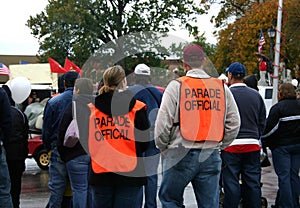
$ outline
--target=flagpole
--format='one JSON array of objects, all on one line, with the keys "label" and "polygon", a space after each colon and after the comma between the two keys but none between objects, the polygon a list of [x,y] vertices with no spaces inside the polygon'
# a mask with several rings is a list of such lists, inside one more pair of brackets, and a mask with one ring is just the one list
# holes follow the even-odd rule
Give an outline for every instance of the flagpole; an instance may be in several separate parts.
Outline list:
[{"label": "flagpole", "polygon": [[278,10],[277,23],[276,34],[275,53],[274,71],[273,78],[273,88],[272,101],[272,105],[273,105],[278,102],[277,98],[278,90],[278,76],[280,52],[280,46],[281,32],[282,16],[283,0],[279,0]]}]

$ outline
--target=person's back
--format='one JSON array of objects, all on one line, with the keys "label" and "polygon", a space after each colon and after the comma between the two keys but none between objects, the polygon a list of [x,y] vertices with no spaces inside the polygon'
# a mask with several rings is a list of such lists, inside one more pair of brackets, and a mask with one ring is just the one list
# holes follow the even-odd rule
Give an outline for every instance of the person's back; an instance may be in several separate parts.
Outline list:
[{"label": "person's back", "polygon": [[300,179],[299,175],[300,165],[300,100],[296,98],[296,92],[294,86],[290,83],[284,83],[279,86],[278,93],[278,103],[274,104],[271,109],[266,122],[266,127],[262,139],[264,144],[269,147],[272,153],[273,165],[276,174],[278,178],[278,185],[279,189],[277,195],[274,207],[291,207],[296,208],[300,207],[299,199],[300,195]]},{"label": "person's back", "polygon": [[28,134],[29,130],[28,125],[28,121],[25,114],[15,107],[11,105],[11,111],[13,119],[12,125],[13,129],[9,140],[6,146],[7,160],[10,175],[11,183],[11,191],[10,191],[14,207],[18,208],[20,203],[21,186],[22,176],[24,171],[26,167],[25,161],[28,155]]},{"label": "person's back", "polygon": [[239,109],[239,112],[241,116],[241,126],[237,138],[252,138],[259,139],[264,128],[264,119],[266,112],[262,98],[259,93],[255,90],[249,87],[243,86],[237,86],[233,87],[229,87],[234,97],[236,102]]},{"label": "person's back", "polygon": [[[73,194],[72,201],[73,207],[81,208],[85,208],[90,207],[89,200],[89,190],[88,179],[90,171],[90,157],[80,143],[77,137],[77,143],[72,147],[65,144],[67,128],[68,130],[73,118],[76,118],[76,112],[79,111],[90,103],[94,101],[93,90],[93,85],[92,81],[86,78],[80,78],[75,81],[73,101],[67,106],[65,110],[62,118],[59,125],[58,144],[58,150],[60,154],[61,158],[66,164],[66,166]],[[82,122],[81,120],[75,122]]]},{"label": "person's back", "polygon": [[65,188],[68,180],[66,167],[65,163],[61,160],[60,155],[57,149],[58,127],[64,111],[67,106],[72,102],[74,84],[79,75],[76,71],[70,71],[63,75],[64,81],[65,91],[58,95],[49,99],[46,105],[44,110],[42,132],[42,139],[44,144],[47,149],[52,150],[51,152],[49,169],[50,179],[48,184],[50,191],[50,196],[48,204],[49,208],[56,207],[60,207],[62,203],[70,203],[70,197],[64,197]]},{"label": "person's back", "polygon": [[163,207],[183,207],[183,195],[185,187],[191,182],[193,187],[198,206],[205,207],[219,207],[219,178],[221,170],[221,160],[219,152],[219,148],[223,148],[232,142],[233,138],[237,135],[240,124],[240,119],[237,106],[229,89],[222,81],[212,77],[206,73],[205,62],[206,58],[203,50],[198,44],[192,44],[185,47],[183,53],[183,66],[188,71],[186,75],[170,82],[164,92],[161,105],[158,114],[155,125],[155,143],[162,153],[163,159],[162,165],[163,171],[163,176],[159,192],[159,198]]},{"label": "person's back", "polygon": [[[257,208],[261,207],[261,191],[260,182],[261,176],[260,153],[261,147],[259,141],[265,126],[266,112],[265,106],[263,100],[258,91],[246,86],[244,79],[246,72],[246,68],[242,64],[235,62],[229,66],[226,70],[231,91],[238,107],[241,120],[241,124],[238,135],[230,145],[223,150],[221,154],[223,159],[224,167],[222,174],[222,180],[224,192],[223,208],[237,208],[242,197],[243,207],[250,207]],[[242,186],[239,181],[240,177],[242,178]]]},{"label": "person's back", "polygon": [[6,154],[4,146],[7,142],[10,136],[10,133],[12,129],[12,118],[10,108],[9,100],[7,95],[4,90],[0,87],[0,133],[1,131],[0,138],[0,185],[1,183],[0,190],[0,206],[4,206],[7,208],[11,208],[13,207],[12,200],[10,194],[10,180],[8,168],[6,160]]},{"label": "person's back", "polygon": [[[92,208],[105,207],[133,207],[137,199],[138,192],[146,182],[145,172],[143,163],[142,154],[148,146],[149,138],[149,123],[147,117],[145,104],[133,98],[132,95],[126,88],[127,83],[124,69],[120,66],[113,66],[105,71],[103,75],[104,85],[100,90],[99,94],[95,99],[95,103],[88,104],[88,113],[82,111],[78,112],[78,118],[80,118],[79,129],[80,139],[84,139],[88,138],[88,149],[91,156],[91,163],[92,169],[89,179],[92,195]],[[88,117],[87,126],[81,127],[82,121],[86,121],[86,117]]]},{"label": "person's back", "polygon": [[[162,97],[162,93],[156,88],[151,83],[151,72],[150,67],[144,64],[138,64],[135,68],[134,72],[135,78],[135,85],[129,87],[128,89],[132,92],[134,96],[137,100],[141,101],[147,105],[147,114],[150,124],[150,139],[151,141],[147,149],[143,155],[144,157],[146,170],[148,178],[147,179],[147,184],[145,187],[145,207],[157,207],[156,199],[157,191],[157,180],[158,182],[157,172],[160,156],[160,151],[156,148],[154,140],[154,126],[156,119],[158,110],[160,106]],[[142,207],[143,197],[143,190],[140,190],[138,201],[136,207],[138,208]]]}]

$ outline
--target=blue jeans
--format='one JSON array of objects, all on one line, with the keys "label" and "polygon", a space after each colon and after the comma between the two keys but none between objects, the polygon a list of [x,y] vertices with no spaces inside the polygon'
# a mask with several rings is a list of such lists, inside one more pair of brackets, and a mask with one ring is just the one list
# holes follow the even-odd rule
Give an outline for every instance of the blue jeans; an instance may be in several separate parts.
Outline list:
[{"label": "blue jeans", "polygon": [[48,201],[49,208],[60,208],[61,206],[67,181],[67,172],[65,163],[61,160],[60,156],[56,148],[55,147],[52,151],[50,159],[49,170],[50,179],[48,185],[48,186],[50,190],[50,194],[49,203]]},{"label": "blue jeans", "polygon": [[219,151],[216,149],[194,149],[186,151],[182,155],[180,148],[176,149],[171,149],[167,151],[166,156],[163,160],[163,172],[161,186],[159,192],[159,197],[163,208],[181,208],[183,204],[183,196],[185,187],[191,182],[199,208],[219,208],[219,180],[221,168],[221,161]]},{"label": "blue jeans", "polygon": [[[261,208],[261,184],[260,186],[261,178],[260,151],[257,151],[246,153],[234,153],[222,151],[222,157],[224,165],[224,168],[222,172],[222,182],[224,190],[223,208],[237,208],[242,198],[243,200],[243,207],[248,208]],[[239,183],[241,178],[242,185]]]},{"label": "blue jeans", "polygon": [[6,153],[4,148],[1,144],[0,146],[1,150],[0,151],[1,152],[0,157],[0,208],[13,208],[12,199],[11,200],[10,189],[10,181],[9,172],[6,160]]},{"label": "blue jeans", "polygon": [[[154,141],[151,141],[147,149],[143,154],[146,173],[148,177],[147,178],[147,185],[144,186],[145,198],[145,202],[144,207],[147,208],[156,208],[157,206],[156,200],[157,194],[157,188],[158,182],[157,169],[159,164],[160,156],[160,151],[156,148],[155,143]],[[137,201],[136,208],[140,208],[142,207],[143,199],[143,187],[139,192]]]},{"label": "blue jeans", "polygon": [[90,169],[90,156],[88,155],[81,155],[67,162],[66,165],[73,193],[73,208],[85,208],[90,207],[89,204],[89,189],[88,180]]},{"label": "blue jeans", "polygon": [[295,145],[281,146],[276,148],[272,150],[272,156],[274,168],[278,178],[279,192],[279,207],[284,207],[299,208],[300,184],[299,172],[300,166],[300,143]]},{"label": "blue jeans", "polygon": [[141,188],[141,186],[91,186],[92,198],[92,204],[91,208],[120,208],[125,207],[123,208],[131,207],[136,204],[137,196],[138,192]]}]

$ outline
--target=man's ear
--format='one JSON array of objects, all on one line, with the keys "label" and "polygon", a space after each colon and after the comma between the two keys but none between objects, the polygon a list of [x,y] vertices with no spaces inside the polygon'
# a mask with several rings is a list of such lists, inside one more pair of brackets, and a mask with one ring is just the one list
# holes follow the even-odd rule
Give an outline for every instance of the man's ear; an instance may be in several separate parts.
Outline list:
[{"label": "man's ear", "polygon": [[67,81],[63,80],[63,84],[65,89],[68,88],[66,86],[66,82]]},{"label": "man's ear", "polygon": [[183,61],[183,66],[185,70],[186,68],[186,71],[190,70],[191,68],[187,63]]}]

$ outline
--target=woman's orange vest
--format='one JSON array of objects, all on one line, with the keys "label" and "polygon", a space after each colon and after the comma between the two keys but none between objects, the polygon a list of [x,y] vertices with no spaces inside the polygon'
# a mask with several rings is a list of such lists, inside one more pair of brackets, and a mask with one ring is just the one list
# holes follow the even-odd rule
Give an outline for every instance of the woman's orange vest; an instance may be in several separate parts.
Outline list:
[{"label": "woman's orange vest", "polygon": [[140,101],[136,101],[135,105],[131,111],[124,115],[120,115],[112,117],[104,113],[99,110],[91,103],[88,105],[91,111],[90,119],[89,124],[89,136],[88,141],[89,151],[91,158],[91,164],[92,168],[95,173],[116,172],[128,172],[132,171],[136,168],[137,164],[136,146],[135,142],[134,129],[134,122],[135,116],[137,111],[145,107],[146,105]]},{"label": "woman's orange vest", "polygon": [[225,95],[223,81],[215,78],[196,78],[184,76],[177,79],[181,84],[180,91],[180,112],[179,116],[180,122],[180,130],[182,137],[188,140],[198,142],[210,141],[214,141],[218,142],[222,141],[224,133],[225,111]]}]

